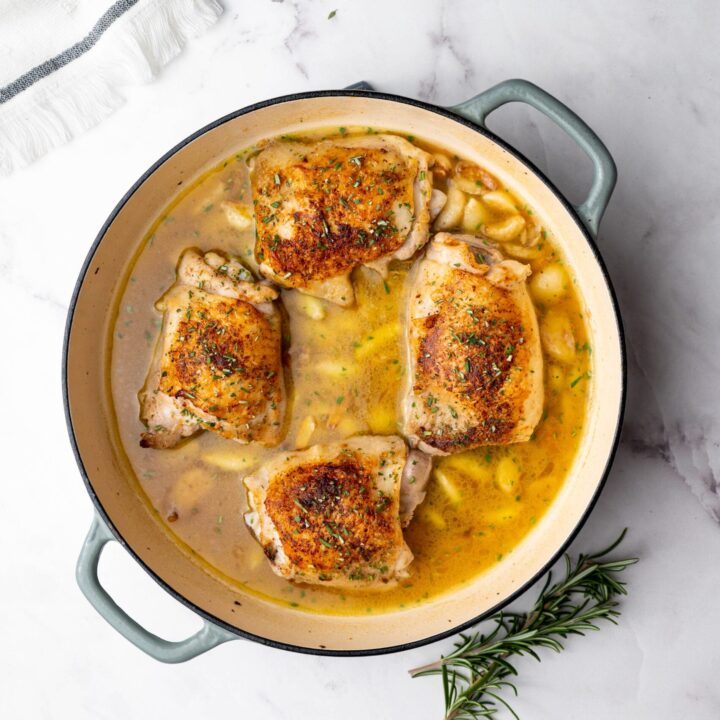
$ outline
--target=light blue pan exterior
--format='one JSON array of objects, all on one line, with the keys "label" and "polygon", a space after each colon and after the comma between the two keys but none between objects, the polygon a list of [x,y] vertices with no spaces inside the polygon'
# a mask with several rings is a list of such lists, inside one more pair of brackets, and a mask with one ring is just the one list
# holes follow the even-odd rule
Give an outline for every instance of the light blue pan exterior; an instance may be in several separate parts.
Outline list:
[{"label": "light blue pan exterior", "polygon": [[100,557],[106,544],[116,539],[102,519],[96,514],[80,553],[76,568],[76,578],[79,586],[85,596],[101,616],[124,637],[145,653],[162,662],[169,663],[178,663],[187,661],[227,641],[237,639],[238,636],[204,619],[203,627],[195,634],[181,641],[173,642],[165,640],[146,630],[117,605],[100,583],[97,571]]},{"label": "light blue pan exterior", "polygon": [[[609,152],[595,133],[573,111],[539,87],[525,80],[516,79],[503,82],[458,105],[451,107],[450,111],[484,128],[487,117],[495,110],[508,103],[517,102],[526,103],[544,114],[568,134],[589,157],[593,165],[593,181],[586,200],[574,208],[590,235],[594,238],[616,182],[616,166]],[[238,639],[237,635],[205,619],[202,629],[185,640],[173,642],[162,639],[141,626],[117,605],[100,583],[97,572],[100,556],[107,543],[116,539],[104,521],[96,514],[80,554],[76,569],[76,578],[82,592],[101,616],[122,635],[142,651],[161,662],[174,663],[185,662],[227,641]],[[351,94],[374,90],[366,83],[359,83],[347,89]]]},{"label": "light blue pan exterior", "polygon": [[503,82],[464,102],[448,109],[486,129],[486,118],[494,111],[506,104],[514,102],[522,102],[538,110],[557,125],[578,144],[591,160],[593,167],[593,181],[586,200],[579,205],[573,206],[586,228],[594,239],[597,235],[599,224],[607,206],[615,185],[617,177],[616,165],[608,150],[591,128],[569,108],[551,95],[537,86],[525,80],[515,79]]}]

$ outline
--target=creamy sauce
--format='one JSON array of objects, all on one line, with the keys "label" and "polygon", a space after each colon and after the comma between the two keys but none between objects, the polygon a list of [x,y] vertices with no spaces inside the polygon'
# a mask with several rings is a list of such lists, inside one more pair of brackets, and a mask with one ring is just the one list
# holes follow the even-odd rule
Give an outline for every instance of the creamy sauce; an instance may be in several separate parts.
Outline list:
[{"label": "creamy sauce", "polygon": [[[112,338],[110,377],[119,443],[135,474],[140,492],[186,552],[225,582],[273,601],[316,612],[361,614],[413,606],[467,582],[497,562],[502,562],[545,512],[569,472],[582,435],[591,376],[591,350],[573,278],[549,235],[538,227],[539,239],[530,250],[516,249],[532,267],[535,279],[531,284],[545,345],[545,412],[531,442],[503,447],[488,447],[437,460],[426,500],[404,535],[415,556],[408,578],[392,588],[349,592],[314,586],[294,585],[274,575],[261,550],[242,520],[248,504],[241,478],[279,449],[295,448],[297,438],[315,424],[310,443],[334,442],[359,433],[396,434],[398,403],[405,366],[401,343],[405,279],[411,263],[394,263],[387,281],[366,268],[352,273],[358,303],[349,310],[284,289],[281,296],[287,312],[287,359],[292,380],[289,430],[279,448],[243,446],[204,431],[171,450],[142,449],[138,441],[144,427],[140,421],[137,394],[144,382],[162,319],[153,304],[174,281],[176,261],[185,248],[216,249],[238,256],[253,270],[254,227],[241,231],[229,223],[223,201],[252,204],[245,153],[229,159],[174,198],[147,236],[118,303]],[[484,208],[484,223],[497,225],[508,219],[507,209]],[[533,211],[513,199],[528,228],[534,225]],[[442,148],[412,139],[425,149],[442,154]],[[438,176],[435,186],[446,190],[444,179]]]}]

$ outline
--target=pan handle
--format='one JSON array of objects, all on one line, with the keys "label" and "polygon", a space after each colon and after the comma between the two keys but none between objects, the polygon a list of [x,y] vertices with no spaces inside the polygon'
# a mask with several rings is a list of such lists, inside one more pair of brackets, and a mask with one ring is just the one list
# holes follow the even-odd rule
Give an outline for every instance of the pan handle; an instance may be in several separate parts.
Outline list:
[{"label": "pan handle", "polygon": [[484,128],[486,119],[493,111],[510,102],[523,102],[538,110],[560,127],[576,142],[592,161],[594,172],[591,188],[584,202],[574,207],[591,236],[596,237],[600,221],[606,208],[615,185],[617,174],[616,165],[608,150],[592,129],[574,112],[554,97],[534,84],[522,79],[512,79],[500,83],[472,98],[450,108],[452,112],[474,122]]},{"label": "pan handle", "polygon": [[187,661],[211,649],[220,644],[237,638],[237,636],[206,620],[202,628],[195,634],[181,641],[173,642],[162,639],[141,626],[119,607],[99,582],[97,570],[100,557],[105,545],[115,538],[105,522],[96,514],[79,556],[76,568],[76,578],[79,586],[85,596],[101,616],[123,636],[141,650],[157,660],[167,663],[178,663]]}]

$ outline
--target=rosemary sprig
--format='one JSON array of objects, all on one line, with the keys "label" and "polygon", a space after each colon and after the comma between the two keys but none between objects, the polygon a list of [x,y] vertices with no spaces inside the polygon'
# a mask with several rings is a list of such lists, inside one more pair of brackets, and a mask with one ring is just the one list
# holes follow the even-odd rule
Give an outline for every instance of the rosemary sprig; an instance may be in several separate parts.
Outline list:
[{"label": "rosemary sprig", "polygon": [[501,693],[511,691],[516,697],[518,688],[508,679],[518,674],[510,658],[528,655],[540,661],[539,648],[547,648],[560,652],[564,647],[560,640],[572,635],[584,635],[587,631],[599,629],[598,620],[605,620],[615,623],[619,614],[617,597],[626,594],[625,583],[618,579],[617,574],[636,562],[637,558],[611,560],[605,559],[622,541],[626,533],[625,529],[615,542],[599,552],[579,556],[574,564],[566,554],[566,577],[552,585],[552,573],[548,573],[546,581],[532,609],[528,613],[499,612],[488,619],[495,624],[489,633],[462,634],[451,653],[436,662],[409,671],[412,677],[441,674],[443,683],[445,702],[445,720],[476,720],[480,718],[495,718],[498,711],[505,707],[516,720],[517,715]]}]

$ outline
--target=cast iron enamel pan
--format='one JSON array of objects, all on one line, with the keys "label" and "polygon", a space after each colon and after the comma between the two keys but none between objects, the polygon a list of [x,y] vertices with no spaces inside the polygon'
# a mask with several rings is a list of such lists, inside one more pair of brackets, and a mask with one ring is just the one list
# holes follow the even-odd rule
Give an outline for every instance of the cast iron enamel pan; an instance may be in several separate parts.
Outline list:
[{"label": "cast iron enamel pan", "polygon": [[[243,637],[284,649],[327,655],[372,655],[416,647],[462,630],[509,602],[536,580],[558,557],[581,527],[601,490],[615,450],[624,407],[625,373],[622,331],[614,294],[593,239],[617,178],[614,162],[601,141],[577,115],[537,86],[510,79],[451,109],[360,88],[289,95],[250,106],[213,122],[181,142],[144,173],[111,213],[94,243],[80,273],[69,310],[64,350],[63,389],[69,434],[81,473],[97,512],[77,564],[79,586],[97,611],[130,642],[163,662],[182,662],[226,641]],[[590,329],[593,365],[587,428],[570,474],[545,516],[507,558],[471,583],[418,607],[365,617],[321,615],[272,604],[226,583],[200,567],[172,538],[136,491],[126,459],[114,440],[111,403],[106,380],[108,338],[122,281],[149,226],[175,194],[179,184],[186,183],[229,156],[263,138],[320,126],[376,126],[434,140],[456,154],[481,163],[531,206],[561,246],[578,287]],[[593,162],[594,176],[587,200],[573,207],[527,159],[487,130],[484,123],[489,113],[509,102],[525,102],[546,115],[575,140]],[[98,581],[97,565],[105,544],[118,540],[161,586],[205,620],[200,632],[180,642],[167,642],[144,629],[117,605]]]}]

